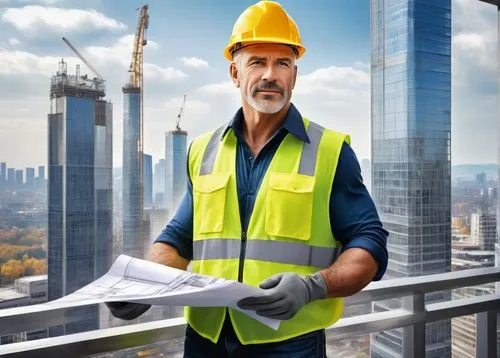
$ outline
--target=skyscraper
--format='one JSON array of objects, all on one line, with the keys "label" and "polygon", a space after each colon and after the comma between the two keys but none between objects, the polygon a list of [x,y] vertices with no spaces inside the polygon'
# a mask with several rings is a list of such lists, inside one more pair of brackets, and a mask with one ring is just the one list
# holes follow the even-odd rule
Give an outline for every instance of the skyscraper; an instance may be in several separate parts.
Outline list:
[{"label": "skyscraper", "polygon": [[7,169],[6,164],[5,162],[1,162],[0,165],[0,188],[4,188],[6,186],[7,180]]},{"label": "skyscraper", "polygon": [[19,169],[15,170],[15,187],[18,188],[22,188],[24,181],[23,171],[22,169]]},{"label": "skyscraper", "polygon": [[143,253],[141,247],[144,239],[143,210],[144,203],[143,172],[143,153],[139,145],[140,137],[140,112],[141,108],[140,103],[140,88],[123,86],[124,106],[123,163],[123,185],[122,189],[123,193],[123,253],[135,257],[143,258]]},{"label": "skyscraper", "polygon": [[153,202],[153,181],[152,160],[152,156],[144,153],[144,207],[148,207],[152,206]]},{"label": "skyscraper", "polygon": [[15,179],[15,168],[8,168],[7,171],[7,187],[10,188],[14,188],[16,180]]},{"label": "skyscraper", "polygon": [[178,129],[166,132],[165,141],[165,169],[166,173],[165,182],[165,195],[166,207],[172,214],[176,209],[186,189],[187,181],[186,167],[187,153],[187,132],[183,130]]},{"label": "skyscraper", "polygon": [[153,190],[154,202],[156,206],[164,207],[165,203],[164,202],[165,180],[165,160],[162,158],[155,164],[154,169],[154,175]]},{"label": "skyscraper", "polygon": [[[371,68],[372,152],[372,193],[385,228],[389,231],[388,245],[389,263],[385,279],[425,275],[450,271],[451,261],[451,179],[450,146],[451,116],[451,0],[373,0],[371,4]],[[371,341],[371,357],[402,357],[412,346],[412,335],[409,328],[373,333]],[[451,323],[447,320],[426,324],[426,357],[451,357]],[[374,304],[374,311],[382,311],[400,306],[402,301],[395,299]],[[426,296],[426,303],[450,298],[450,292],[436,292]]]},{"label": "skyscraper", "polygon": [[[78,66],[76,75],[68,75],[65,61],[60,61],[57,73],[51,78],[50,95],[50,113],[48,117],[48,265],[48,299],[53,300],[71,293],[96,279],[106,272],[111,262],[112,224],[112,104],[104,100],[105,88],[103,81],[94,77],[93,81],[84,76],[80,76]],[[76,309],[72,316],[76,321],[51,329],[51,335],[57,335],[78,332],[98,328],[98,307],[90,306]]]},{"label": "skyscraper", "polygon": [[36,179],[36,186],[37,188],[41,188],[45,187],[45,180],[46,182],[45,175],[45,166],[39,166],[38,169],[38,176]]},{"label": "skyscraper", "polygon": [[38,178],[43,179],[41,180],[45,179],[45,166],[39,166],[38,169]]},{"label": "skyscraper", "polygon": [[27,187],[32,189],[35,188],[35,169],[33,168],[28,168],[30,167],[26,168],[26,185]]}]

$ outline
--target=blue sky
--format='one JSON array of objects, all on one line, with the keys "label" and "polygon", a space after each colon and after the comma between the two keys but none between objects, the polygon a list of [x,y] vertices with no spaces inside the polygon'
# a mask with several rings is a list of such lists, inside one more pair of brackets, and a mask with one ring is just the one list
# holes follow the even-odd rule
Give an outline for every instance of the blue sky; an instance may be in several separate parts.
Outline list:
[{"label": "blue sky", "polygon": [[[71,73],[79,61],[60,37],[67,36],[106,79],[108,97],[114,104],[114,166],[121,166],[122,112],[121,86],[127,81],[132,41],[138,18],[137,10],[144,2],[109,0],[0,0],[0,161],[8,161],[9,166],[24,167],[47,163],[47,122],[49,78],[56,71],[59,58],[64,57]],[[163,155],[164,131],[173,127],[182,95],[187,93],[187,102],[182,126],[190,133],[190,138],[228,120],[239,106],[238,91],[229,83],[228,63],[221,55],[237,16],[254,1],[205,0],[165,1],[153,0],[148,2],[150,9],[149,43],[145,48],[145,148],[156,163]],[[292,100],[304,115],[333,129],[350,133],[359,160],[370,157],[370,2],[365,0],[310,1],[300,0],[283,0],[282,4],[298,24],[307,52],[299,62],[299,78]],[[496,110],[496,62],[491,60],[496,58],[496,12],[493,7],[474,0],[453,0],[453,61],[452,164],[496,162],[497,121]],[[83,72],[88,71],[82,63]]]}]

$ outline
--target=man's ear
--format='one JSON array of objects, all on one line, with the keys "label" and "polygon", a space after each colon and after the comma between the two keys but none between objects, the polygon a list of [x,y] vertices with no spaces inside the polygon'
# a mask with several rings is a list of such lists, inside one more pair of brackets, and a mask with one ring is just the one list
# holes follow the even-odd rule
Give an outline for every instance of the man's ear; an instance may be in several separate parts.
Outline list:
[{"label": "man's ear", "polygon": [[230,76],[233,82],[238,89],[240,86],[238,69],[235,63],[231,63],[229,68]]}]

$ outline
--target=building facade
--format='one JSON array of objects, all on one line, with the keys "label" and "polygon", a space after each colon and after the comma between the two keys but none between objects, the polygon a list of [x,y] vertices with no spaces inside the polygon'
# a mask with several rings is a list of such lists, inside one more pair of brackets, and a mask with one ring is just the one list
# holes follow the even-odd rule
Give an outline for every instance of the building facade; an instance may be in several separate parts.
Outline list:
[{"label": "building facade", "polygon": [[7,179],[7,166],[5,162],[1,162],[0,165],[0,188],[2,188],[6,187]]},{"label": "building facade", "polygon": [[471,240],[475,242],[479,247],[480,250],[491,251],[493,252],[495,248],[496,234],[496,215],[487,213],[473,213],[471,216]]},{"label": "building facade", "polygon": [[[450,149],[451,113],[451,0],[372,0],[371,5],[371,62],[372,184],[371,191],[384,226],[389,232],[388,244],[389,264],[384,279],[425,275],[450,271],[451,259],[451,172]],[[371,356],[383,358],[402,357],[412,347],[411,334],[405,335],[405,328],[373,334],[371,338]],[[451,324],[449,320],[426,324],[426,357],[451,357]],[[378,302],[373,307],[376,312],[401,307],[402,303],[400,299]],[[450,292],[436,292],[426,296],[426,303],[450,299]]]},{"label": "building facade", "polygon": [[153,175],[152,156],[144,153],[144,206],[149,207],[153,205]]},{"label": "building facade", "polygon": [[35,188],[36,183],[35,180],[35,168],[26,168],[26,186],[29,188]]},{"label": "building facade", "polygon": [[166,207],[171,213],[175,213],[177,207],[185,192],[187,183],[187,166],[186,162],[187,158],[187,132],[182,130],[174,130],[166,133],[165,140],[165,170],[166,174],[165,181],[165,197]]},{"label": "building facade", "polygon": [[165,168],[165,160],[166,159],[162,158],[155,164],[154,169],[154,175],[153,190],[154,202],[155,206],[160,207],[164,207],[165,203],[164,195],[165,187],[165,179],[166,175]]},{"label": "building facade", "polygon": [[[48,119],[48,299],[53,300],[71,293],[93,281],[106,272],[111,263],[112,218],[112,104],[104,100],[105,90],[103,81],[91,80],[79,75],[78,68],[76,75],[68,75],[65,62],[60,62],[57,74],[52,77],[50,92],[50,112]],[[78,318],[62,327],[51,328],[51,336],[84,331],[98,328],[98,319],[97,308],[92,306],[75,309],[73,316]]]},{"label": "building facade", "polygon": [[144,239],[143,206],[144,208],[143,165],[143,154],[139,147],[140,137],[140,120],[141,112],[140,99],[140,89],[135,87],[123,86],[124,111],[123,114],[124,118],[123,147],[123,172],[122,181],[123,219],[122,223],[123,227],[123,253],[135,257],[143,258],[142,246]]}]

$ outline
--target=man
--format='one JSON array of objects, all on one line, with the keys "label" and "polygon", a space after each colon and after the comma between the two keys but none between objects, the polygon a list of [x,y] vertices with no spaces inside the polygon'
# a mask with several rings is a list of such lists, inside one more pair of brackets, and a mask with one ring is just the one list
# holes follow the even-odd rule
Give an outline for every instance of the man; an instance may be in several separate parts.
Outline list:
[{"label": "man", "polygon": [[[184,357],[326,357],[324,328],[338,320],[342,314],[343,297],[356,293],[370,282],[381,278],[387,266],[386,232],[382,227],[372,200],[363,184],[357,159],[349,144],[349,136],[326,129],[303,117],[290,101],[297,76],[296,62],[305,52],[295,22],[277,2],[261,1],[242,12],[235,25],[224,56],[230,61],[230,76],[235,86],[240,90],[242,106],[228,124],[195,139],[188,150],[188,188],[175,216],[153,244],[150,259],[155,262],[185,270],[191,261],[192,271],[239,281],[265,289],[261,296],[245,298],[238,303],[241,308],[256,311],[259,315],[283,320],[276,331],[238,311],[222,307],[186,309],[187,326]],[[114,315],[124,319],[133,319],[150,308],[147,304],[118,303],[109,305]]]}]

